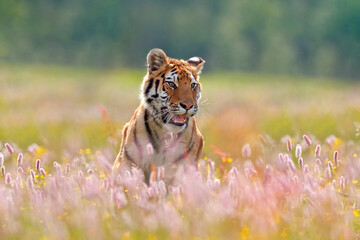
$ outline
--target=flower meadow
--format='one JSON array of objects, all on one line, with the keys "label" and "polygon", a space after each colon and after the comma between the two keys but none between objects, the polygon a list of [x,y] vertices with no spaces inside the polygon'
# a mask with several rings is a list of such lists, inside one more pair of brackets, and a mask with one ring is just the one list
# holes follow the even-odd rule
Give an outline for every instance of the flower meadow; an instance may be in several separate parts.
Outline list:
[{"label": "flower meadow", "polygon": [[144,174],[137,168],[115,175],[111,170],[113,161],[115,157],[113,152],[105,148],[93,151],[92,149],[80,149],[78,154],[63,157],[57,161],[50,160],[49,150],[33,143],[26,149],[21,149],[14,143],[1,143],[0,154],[1,171],[0,186],[0,235],[2,239],[22,238],[35,239],[205,239],[355,239],[360,231],[359,175],[360,176],[359,146],[351,141],[344,141],[334,136],[330,136],[322,143],[310,134],[296,137],[285,136],[277,143],[268,136],[259,136],[257,140],[241,146],[242,156],[234,159],[215,147],[214,151],[218,157],[212,160],[205,157],[198,162],[198,166],[180,166],[174,182],[170,183],[165,182],[166,170],[162,166],[154,167],[148,183],[144,182]]},{"label": "flower meadow", "polygon": [[[0,72],[0,239],[293,239],[357,239],[360,232],[359,180],[360,132],[360,118],[360,84],[348,81],[325,79],[222,72],[204,73],[201,78],[203,90],[200,108],[196,118],[205,140],[204,149],[197,166],[180,166],[173,182],[166,182],[171,177],[169,172],[160,166],[154,166],[149,183],[144,180],[143,173],[137,169],[115,175],[110,170],[119,149],[122,127],[139,104],[138,94],[144,70],[94,69],[54,66],[1,64]],[[147,146],[148,154],[152,154],[152,146]]]}]

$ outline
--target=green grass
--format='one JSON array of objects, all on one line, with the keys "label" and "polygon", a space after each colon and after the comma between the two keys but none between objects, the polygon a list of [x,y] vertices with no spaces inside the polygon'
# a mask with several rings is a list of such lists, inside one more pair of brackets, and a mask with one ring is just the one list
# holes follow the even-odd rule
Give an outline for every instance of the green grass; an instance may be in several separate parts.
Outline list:
[{"label": "green grass", "polygon": [[[294,135],[310,133],[322,140],[331,134],[347,139],[355,140],[353,121],[360,120],[359,97],[360,84],[354,82],[332,79],[263,75],[246,73],[222,72],[205,73],[201,77],[203,95],[201,109],[197,117],[206,142],[204,154],[212,156],[212,151],[209,146],[214,145],[235,156],[239,155],[242,144],[256,138],[258,134],[267,134],[276,140],[287,134]],[[122,125],[128,120],[139,103],[139,90],[145,70],[123,69],[93,69],[37,65],[6,65],[1,65],[0,78],[0,109],[1,113],[0,126],[0,140],[16,142],[23,148],[34,142],[43,145],[59,153],[72,139],[78,146],[94,148],[99,148],[109,144],[99,107],[104,107],[116,131],[117,140],[119,140]]]}]

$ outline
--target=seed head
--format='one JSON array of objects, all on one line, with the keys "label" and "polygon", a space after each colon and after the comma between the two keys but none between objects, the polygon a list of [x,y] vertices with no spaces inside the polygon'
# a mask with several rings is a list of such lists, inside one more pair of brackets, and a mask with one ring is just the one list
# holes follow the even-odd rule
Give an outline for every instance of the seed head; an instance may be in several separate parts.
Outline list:
[{"label": "seed head", "polygon": [[242,148],[242,153],[243,157],[247,158],[251,156],[251,149],[250,144],[245,144]]},{"label": "seed head", "polygon": [[0,165],[1,167],[4,163],[4,157],[2,153],[0,153]]},{"label": "seed head", "polygon": [[286,140],[286,143],[287,151],[291,151],[292,149],[292,145],[290,137],[289,136]]},{"label": "seed head", "polygon": [[40,159],[37,159],[36,162],[36,168],[39,172],[40,168]]},{"label": "seed head", "polygon": [[236,178],[239,174],[238,169],[235,167],[233,167],[230,171],[230,175],[232,178]]},{"label": "seed head", "polygon": [[17,159],[17,165],[20,166],[22,165],[23,159],[23,154],[21,153],[19,153]]},{"label": "seed head", "polygon": [[6,144],[4,145],[9,153],[11,155],[12,155],[14,151],[12,146],[8,143],[4,143]]},{"label": "seed head", "polygon": [[338,151],[335,151],[334,154],[333,159],[334,157],[335,166],[338,167],[339,167],[339,166]]},{"label": "seed head", "polygon": [[78,173],[79,178],[82,179],[83,179],[83,172],[80,170]]},{"label": "seed head", "polygon": [[66,164],[65,173],[68,174],[69,174],[70,170],[70,164],[68,163]]},{"label": "seed head", "polygon": [[341,190],[345,190],[346,182],[344,177],[342,175],[340,178],[340,183],[339,181],[340,188]]},{"label": "seed head", "polygon": [[303,168],[303,159],[301,156],[298,160],[299,167],[302,168]]},{"label": "seed head", "polygon": [[320,171],[319,169],[319,165],[315,165],[314,169],[314,173],[317,175],[319,175]]},{"label": "seed head", "polygon": [[320,157],[321,151],[321,146],[318,144],[317,143],[315,150],[315,156],[316,158]]},{"label": "seed head", "polygon": [[328,165],[328,166],[330,169],[331,171],[333,168],[333,166],[331,162],[329,160]]},{"label": "seed head", "polygon": [[309,166],[306,164],[305,164],[303,169],[304,173],[305,174],[309,174]]},{"label": "seed head", "polygon": [[33,170],[31,168],[30,172],[30,176],[32,180],[35,180],[35,174]]},{"label": "seed head", "polygon": [[298,144],[297,143],[296,148],[295,154],[296,158],[297,158],[301,157],[302,151],[302,149],[300,145]]},{"label": "seed head", "polygon": [[332,176],[331,169],[330,167],[327,167],[325,171],[325,177],[326,175],[327,179],[331,179],[331,174]]},{"label": "seed head", "polygon": [[335,178],[332,182],[332,186],[335,190],[336,186],[336,182]]},{"label": "seed head", "polygon": [[5,178],[5,182],[8,186],[11,182],[11,177],[10,173],[7,173]]},{"label": "seed head", "polygon": [[304,139],[308,147],[309,146],[312,144],[311,140],[307,135],[303,135],[303,139]]},{"label": "seed head", "polygon": [[45,170],[42,168],[40,168],[40,173],[45,176],[46,174]]}]

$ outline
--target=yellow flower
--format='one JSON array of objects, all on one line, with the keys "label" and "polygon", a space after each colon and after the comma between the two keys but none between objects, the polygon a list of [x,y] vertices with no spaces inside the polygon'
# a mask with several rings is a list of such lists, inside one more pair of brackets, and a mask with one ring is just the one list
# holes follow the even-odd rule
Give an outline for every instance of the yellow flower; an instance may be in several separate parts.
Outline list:
[{"label": "yellow flower", "polygon": [[359,217],[360,216],[359,211],[359,209],[355,209],[353,212],[353,214],[355,217]]},{"label": "yellow flower", "polygon": [[46,150],[42,147],[40,146],[34,151],[38,154],[43,154],[45,151]]},{"label": "yellow flower", "polygon": [[353,184],[357,184],[358,182],[358,180],[353,180],[352,182]]},{"label": "yellow flower", "polygon": [[228,157],[227,159],[228,163],[230,163],[234,160],[232,158]]},{"label": "yellow flower", "polygon": [[241,239],[245,239],[249,238],[250,232],[250,231],[249,227],[245,226],[246,227],[243,227],[240,233]]}]

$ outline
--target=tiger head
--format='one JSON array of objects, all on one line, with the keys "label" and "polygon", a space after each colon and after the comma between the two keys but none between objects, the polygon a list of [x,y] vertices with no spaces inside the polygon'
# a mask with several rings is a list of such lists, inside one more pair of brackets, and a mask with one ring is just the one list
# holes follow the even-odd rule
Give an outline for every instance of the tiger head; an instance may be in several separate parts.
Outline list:
[{"label": "tiger head", "polygon": [[205,62],[201,57],[193,57],[188,60],[180,60],[171,58],[166,56],[165,52],[160,49],[152,49],[147,56],[147,73],[143,81],[141,98],[144,105],[150,112],[156,123],[165,126],[170,132],[178,132],[184,129],[190,117],[194,116],[198,110],[198,102],[201,96],[201,86],[199,82],[199,76]]}]

